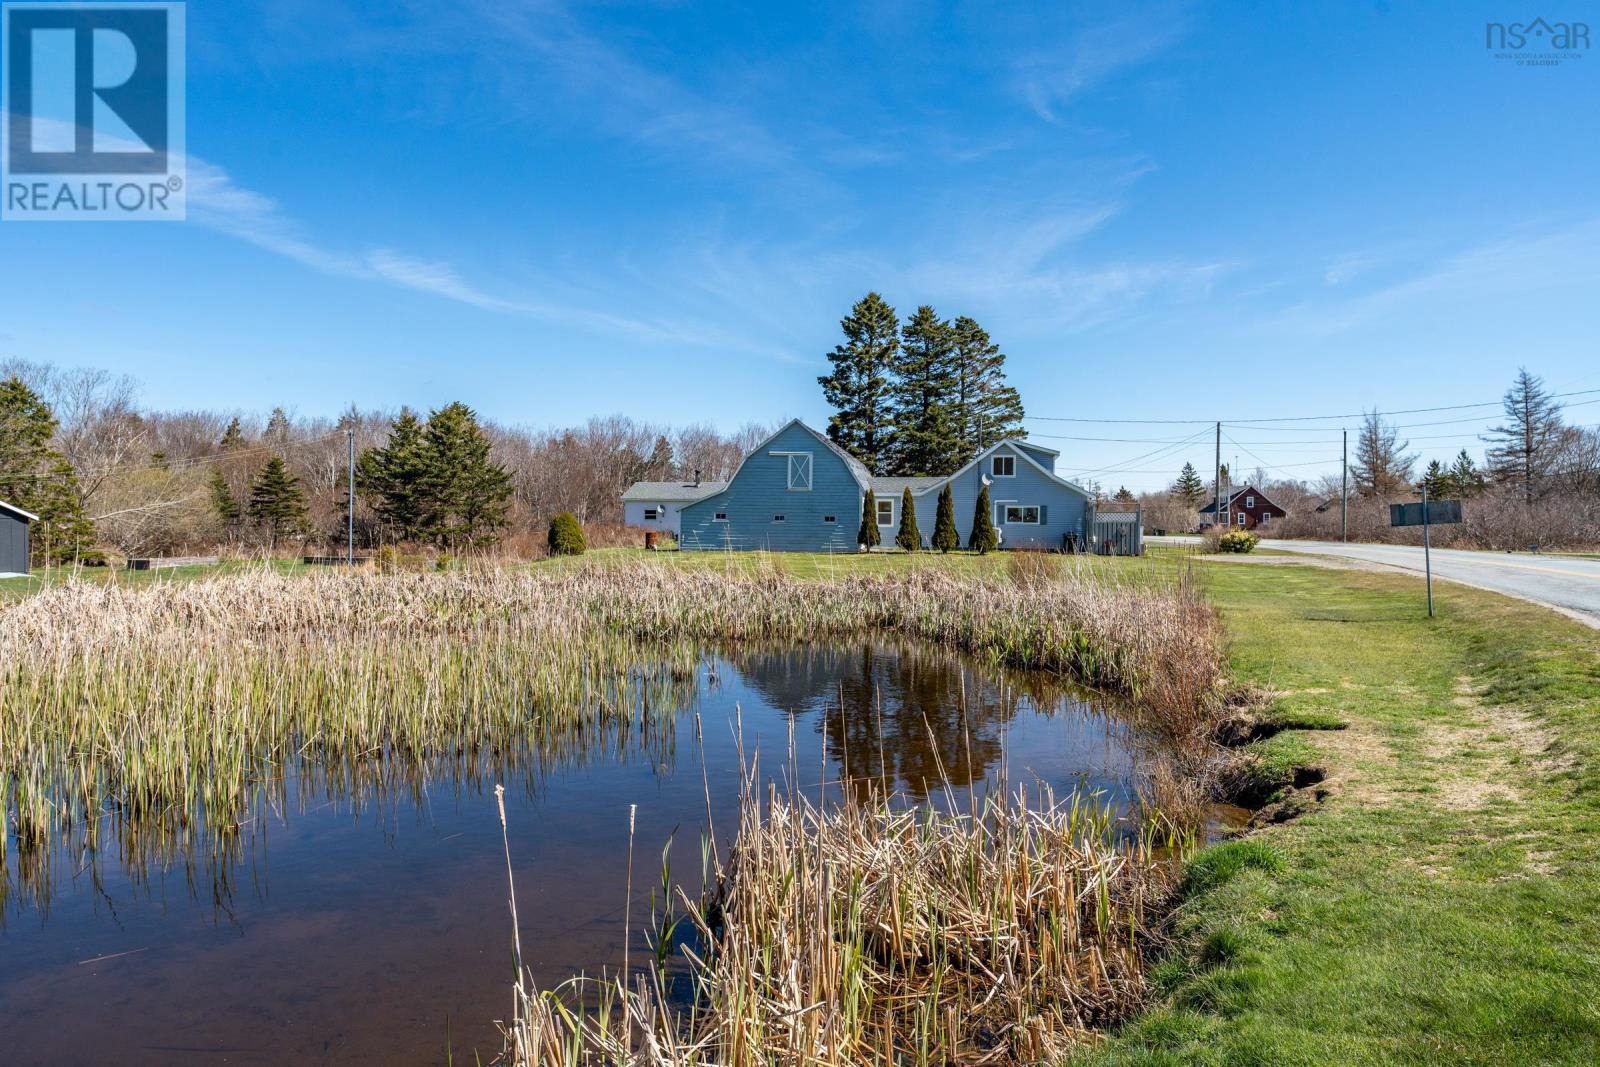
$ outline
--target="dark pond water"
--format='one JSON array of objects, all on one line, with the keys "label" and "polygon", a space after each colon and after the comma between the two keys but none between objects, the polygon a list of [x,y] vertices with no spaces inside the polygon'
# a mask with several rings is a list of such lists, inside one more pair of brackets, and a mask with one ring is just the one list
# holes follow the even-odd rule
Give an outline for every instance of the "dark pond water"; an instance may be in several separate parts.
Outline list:
[{"label": "dark pond water", "polygon": [[491,1058],[501,1047],[493,1020],[509,1011],[512,970],[502,842],[492,786],[504,782],[525,952],[541,985],[617,965],[621,958],[630,805],[637,805],[634,959],[645,951],[639,921],[670,837],[674,878],[696,888],[707,812],[724,840],[734,830],[739,773],[738,722],[747,754],[759,752],[762,776],[816,791],[863,787],[859,778],[886,778],[912,796],[987,788],[999,779],[1097,791],[1114,804],[1127,805],[1137,788],[1139,740],[1110,712],[1084,697],[922,649],[870,645],[707,656],[673,712],[637,726],[411,778],[384,768],[356,781],[302,778],[264,789],[257,818],[221,842],[201,833],[185,844],[105,840],[96,854],[60,841],[46,865],[31,864],[7,841],[0,929],[0,1064],[423,1064]]}]

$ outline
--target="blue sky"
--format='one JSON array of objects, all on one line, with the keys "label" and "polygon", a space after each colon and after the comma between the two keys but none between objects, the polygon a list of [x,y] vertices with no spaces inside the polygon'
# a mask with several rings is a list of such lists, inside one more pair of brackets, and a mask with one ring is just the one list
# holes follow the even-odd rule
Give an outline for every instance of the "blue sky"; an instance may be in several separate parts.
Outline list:
[{"label": "blue sky", "polygon": [[[0,356],[109,367],[138,377],[149,405],[335,412],[344,407],[436,406],[459,397],[502,422],[545,426],[612,412],[663,422],[826,421],[817,378],[849,304],[873,287],[906,312],[921,303],[979,319],[1003,346],[1030,415],[1128,419],[1245,419],[1491,401],[1524,362],[1560,390],[1600,389],[1600,151],[1593,133],[1600,93],[1600,52],[1547,69],[1500,61],[1484,48],[1484,23],[1534,15],[1506,2],[951,6],[886,3],[786,10],[679,4],[570,6],[499,1],[193,0],[188,4],[188,223],[0,224]],[[1143,462],[1136,458],[1191,427],[1060,423],[1041,417],[1030,426],[1064,451],[1063,468],[1138,488],[1159,486],[1185,457],[1209,464],[1209,441]],[[1237,428],[1241,467],[1255,454],[1285,474],[1315,475],[1338,433]],[[1426,455],[1454,453],[1478,426],[1455,423],[1409,429]],[[1577,5],[1543,15],[1600,23],[1600,7]],[[1571,410],[1574,421],[1600,422],[1599,403]]]}]

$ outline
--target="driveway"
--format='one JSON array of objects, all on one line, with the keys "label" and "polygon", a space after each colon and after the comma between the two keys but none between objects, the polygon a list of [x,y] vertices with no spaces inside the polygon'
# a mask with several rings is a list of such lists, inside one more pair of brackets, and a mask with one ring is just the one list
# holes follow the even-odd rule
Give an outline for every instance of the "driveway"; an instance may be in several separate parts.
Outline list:
[{"label": "driveway", "polygon": [[[1594,626],[1600,626],[1600,559],[1487,552],[1450,549],[1433,549],[1432,562],[1435,577],[1510,595],[1552,607]],[[1425,558],[1421,547],[1270,539],[1261,541],[1261,547],[1285,552],[1304,553],[1355,560],[1422,574]]]}]

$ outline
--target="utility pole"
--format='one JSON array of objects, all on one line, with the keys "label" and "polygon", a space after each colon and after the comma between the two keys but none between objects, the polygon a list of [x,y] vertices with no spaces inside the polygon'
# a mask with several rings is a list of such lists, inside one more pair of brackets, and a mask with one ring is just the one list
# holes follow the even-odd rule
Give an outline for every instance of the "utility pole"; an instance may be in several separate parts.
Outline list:
[{"label": "utility pole", "polygon": [[1341,489],[1341,542],[1348,543],[1348,510],[1347,506],[1348,494],[1348,428],[1343,430]]},{"label": "utility pole", "polygon": [[1422,507],[1422,522],[1423,528],[1427,593],[1428,618],[1434,618],[1433,588],[1431,573],[1431,548],[1429,507],[1427,482],[1425,478],[1421,484]]},{"label": "utility pole", "polygon": [[1221,462],[1220,455],[1221,433],[1221,424],[1218,420],[1216,428],[1215,477],[1214,483],[1216,496],[1215,504],[1214,525],[1220,526],[1223,518],[1223,494],[1221,478]]},{"label": "utility pole", "polygon": [[346,429],[347,445],[348,495],[347,500],[347,566],[353,567],[354,557],[354,526],[355,486],[354,465],[355,461],[353,427]]}]

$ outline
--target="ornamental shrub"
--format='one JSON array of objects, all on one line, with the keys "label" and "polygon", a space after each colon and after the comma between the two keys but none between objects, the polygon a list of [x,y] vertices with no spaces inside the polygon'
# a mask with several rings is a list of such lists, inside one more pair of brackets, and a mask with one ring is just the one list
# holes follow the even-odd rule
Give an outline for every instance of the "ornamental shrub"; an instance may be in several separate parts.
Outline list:
[{"label": "ornamental shrub", "polygon": [[554,516],[550,522],[548,534],[548,547],[551,554],[559,556],[578,555],[586,552],[587,544],[585,534],[577,519],[569,512],[563,512]]},{"label": "ornamental shrub", "polygon": [[1219,552],[1228,553],[1245,554],[1251,552],[1259,542],[1259,536],[1247,530],[1233,530],[1220,536],[1217,547]]}]

